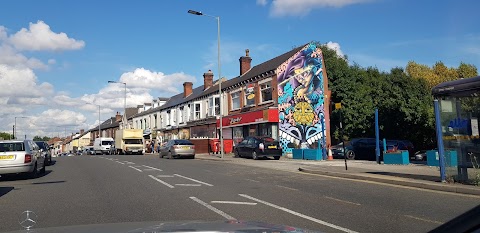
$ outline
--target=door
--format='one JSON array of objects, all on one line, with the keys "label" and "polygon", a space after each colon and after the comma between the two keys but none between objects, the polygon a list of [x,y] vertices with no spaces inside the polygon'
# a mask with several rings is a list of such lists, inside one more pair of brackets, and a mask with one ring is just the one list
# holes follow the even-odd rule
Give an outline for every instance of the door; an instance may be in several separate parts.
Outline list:
[{"label": "door", "polygon": [[249,155],[247,156],[252,156],[253,151],[255,151],[256,147],[256,139],[252,137],[253,138],[249,138],[247,143],[245,147],[245,154]]}]

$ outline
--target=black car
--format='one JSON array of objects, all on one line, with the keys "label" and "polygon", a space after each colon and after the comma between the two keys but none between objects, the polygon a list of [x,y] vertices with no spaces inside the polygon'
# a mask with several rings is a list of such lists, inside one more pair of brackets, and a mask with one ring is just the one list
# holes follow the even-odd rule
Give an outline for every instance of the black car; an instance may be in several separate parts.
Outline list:
[{"label": "black car", "polygon": [[52,160],[51,153],[48,143],[44,141],[35,141],[35,142],[39,147],[44,155],[46,160],[46,165],[50,165],[52,164]]},{"label": "black car", "polygon": [[[348,146],[346,146],[346,155],[347,159],[366,160],[376,160],[376,147],[375,138],[357,138],[351,140]],[[410,141],[406,140],[386,140],[387,151],[394,150],[408,150],[411,155],[415,153],[413,145]],[[383,140],[380,140],[380,144],[378,145],[380,150],[380,160],[383,160]]]},{"label": "black car", "polygon": [[272,157],[276,160],[279,160],[282,154],[282,150],[280,146],[279,142],[270,137],[247,137],[234,148],[235,157],[250,157],[256,160],[260,158]]}]

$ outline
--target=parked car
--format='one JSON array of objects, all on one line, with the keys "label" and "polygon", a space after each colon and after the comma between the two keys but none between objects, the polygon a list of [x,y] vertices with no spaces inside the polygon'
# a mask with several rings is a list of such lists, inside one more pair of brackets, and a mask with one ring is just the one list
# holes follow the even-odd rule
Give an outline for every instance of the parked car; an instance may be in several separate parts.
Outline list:
[{"label": "parked car", "polygon": [[196,158],[195,157],[195,146],[192,142],[188,140],[179,139],[175,139],[173,140],[169,140],[165,145],[161,147],[159,153],[159,157],[162,158],[165,156],[170,159],[182,157],[188,157],[192,159]]},{"label": "parked car", "polygon": [[270,137],[247,137],[241,142],[235,146],[234,151],[235,157],[250,157],[256,160],[260,158],[272,157],[276,160],[279,160],[282,154],[282,150],[280,146],[279,142]]},{"label": "parked car", "polygon": [[52,163],[52,161],[51,152],[47,142],[43,141],[35,141],[36,144],[40,147],[41,151],[44,155],[46,159],[46,165],[51,165]]},{"label": "parked car", "polygon": [[[346,147],[346,153],[347,159],[366,160],[376,160],[376,147],[375,138],[357,138],[351,140],[349,144]],[[400,150],[408,150],[410,155],[415,153],[413,144],[407,140],[386,140],[387,151]],[[383,142],[384,141],[380,140],[380,144],[378,145],[380,150],[380,160],[383,160]]]},{"label": "parked car", "polygon": [[427,150],[416,151],[412,156],[410,153],[410,160],[422,161],[426,161],[427,160],[426,151]]},{"label": "parked car", "polygon": [[37,177],[39,173],[45,173],[46,159],[41,151],[40,147],[34,142],[30,140],[6,140],[4,141],[0,141],[0,175],[7,174],[17,174],[24,173],[33,178]]}]

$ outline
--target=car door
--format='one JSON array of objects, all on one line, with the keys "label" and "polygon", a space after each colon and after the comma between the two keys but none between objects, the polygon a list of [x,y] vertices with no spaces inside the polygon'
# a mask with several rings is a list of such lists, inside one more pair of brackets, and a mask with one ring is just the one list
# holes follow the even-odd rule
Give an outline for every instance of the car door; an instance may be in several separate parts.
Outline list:
[{"label": "car door", "polygon": [[252,154],[256,147],[256,139],[252,137],[250,138],[249,138],[247,143],[245,147],[245,154],[249,156],[252,156]]},{"label": "car door", "polygon": [[168,150],[168,146],[170,145],[171,141],[169,141],[164,145],[162,146],[160,150],[161,156],[167,155],[166,154]]},{"label": "car door", "polygon": [[239,155],[242,156],[245,154],[245,146],[246,146],[248,142],[248,138],[245,138],[244,140],[240,142],[237,146],[237,150]]}]

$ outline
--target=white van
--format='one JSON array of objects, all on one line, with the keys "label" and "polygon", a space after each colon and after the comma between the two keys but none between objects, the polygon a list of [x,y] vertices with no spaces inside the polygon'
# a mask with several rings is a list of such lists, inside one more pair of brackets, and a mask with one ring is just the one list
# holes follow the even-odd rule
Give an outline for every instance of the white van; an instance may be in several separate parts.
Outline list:
[{"label": "white van", "polygon": [[99,137],[101,138],[96,138],[93,145],[95,154],[110,154],[111,150],[111,148],[114,144],[114,142],[113,138],[105,137]]}]

